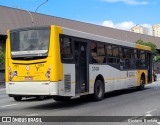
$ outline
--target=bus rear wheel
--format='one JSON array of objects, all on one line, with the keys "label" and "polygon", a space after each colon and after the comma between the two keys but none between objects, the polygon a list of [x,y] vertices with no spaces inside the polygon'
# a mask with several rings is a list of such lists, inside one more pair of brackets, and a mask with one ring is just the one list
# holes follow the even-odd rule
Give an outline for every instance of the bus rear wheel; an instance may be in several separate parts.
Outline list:
[{"label": "bus rear wheel", "polygon": [[145,87],[145,78],[142,74],[140,81],[140,86],[136,87],[139,89],[137,90],[143,90]]},{"label": "bus rear wheel", "polygon": [[102,81],[100,80],[96,80],[94,87],[94,97],[95,101],[101,101],[104,97],[104,85]]},{"label": "bus rear wheel", "polygon": [[53,99],[56,101],[68,101],[72,98],[71,97],[59,96],[53,96]]},{"label": "bus rear wheel", "polygon": [[22,99],[22,97],[20,96],[15,96],[17,97],[13,97],[15,101],[21,101]]}]

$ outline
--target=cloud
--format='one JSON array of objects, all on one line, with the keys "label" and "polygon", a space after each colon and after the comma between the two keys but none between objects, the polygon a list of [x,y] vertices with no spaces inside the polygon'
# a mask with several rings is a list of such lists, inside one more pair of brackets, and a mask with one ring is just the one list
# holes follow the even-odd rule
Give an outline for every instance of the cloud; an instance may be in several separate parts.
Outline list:
[{"label": "cloud", "polygon": [[[136,23],[135,23],[131,21],[126,21],[118,23],[114,23],[114,22],[110,20],[107,20],[105,21],[100,25],[113,28],[117,29],[126,30],[128,31],[129,30],[133,27],[137,25]],[[140,25],[148,29],[148,34],[151,35],[152,35],[152,26],[149,24],[138,24],[139,25]]]},{"label": "cloud", "polygon": [[103,1],[111,3],[121,2],[125,4],[134,5],[144,5],[148,4],[148,2],[143,0],[144,1],[140,0],[103,0]]},{"label": "cloud", "polygon": [[136,24],[131,21],[128,21],[127,23],[127,21],[115,24],[110,20],[106,20],[108,21],[104,21],[102,24],[103,26],[107,26],[108,27],[120,29],[125,30],[129,30],[131,28],[136,25]]}]

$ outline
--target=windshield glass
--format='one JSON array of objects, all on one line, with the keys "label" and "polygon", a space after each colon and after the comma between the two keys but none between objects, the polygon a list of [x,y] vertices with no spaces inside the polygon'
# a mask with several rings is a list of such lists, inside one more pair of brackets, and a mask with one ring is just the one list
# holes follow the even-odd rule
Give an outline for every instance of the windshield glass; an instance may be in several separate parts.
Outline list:
[{"label": "windshield glass", "polygon": [[45,28],[41,29],[31,29],[15,31],[12,31],[10,35],[11,35],[11,53],[12,57],[16,57],[33,56],[46,56],[48,55],[48,51],[49,41],[50,32],[49,28]]}]

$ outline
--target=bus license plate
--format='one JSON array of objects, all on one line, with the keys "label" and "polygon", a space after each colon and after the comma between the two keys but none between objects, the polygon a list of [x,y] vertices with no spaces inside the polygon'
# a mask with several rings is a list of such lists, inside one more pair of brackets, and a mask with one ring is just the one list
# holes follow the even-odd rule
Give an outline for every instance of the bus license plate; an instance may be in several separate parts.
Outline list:
[{"label": "bus license plate", "polygon": [[25,80],[33,80],[33,77],[31,76],[27,76],[26,75]]}]

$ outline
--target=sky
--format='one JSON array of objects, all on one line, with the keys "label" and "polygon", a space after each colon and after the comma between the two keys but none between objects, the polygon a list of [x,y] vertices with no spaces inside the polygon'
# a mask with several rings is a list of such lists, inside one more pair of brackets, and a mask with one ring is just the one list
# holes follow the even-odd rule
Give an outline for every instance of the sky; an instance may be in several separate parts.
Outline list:
[{"label": "sky", "polygon": [[[152,25],[160,23],[160,0],[49,0],[37,10],[37,13],[40,13],[55,16],[69,19],[84,22],[115,28],[126,30],[128,30],[132,27],[136,25],[141,25],[145,27],[149,27],[149,29]],[[43,3],[43,2],[47,0],[0,0],[0,5],[14,8],[23,9],[29,11],[35,12],[35,11],[39,5]]]}]

